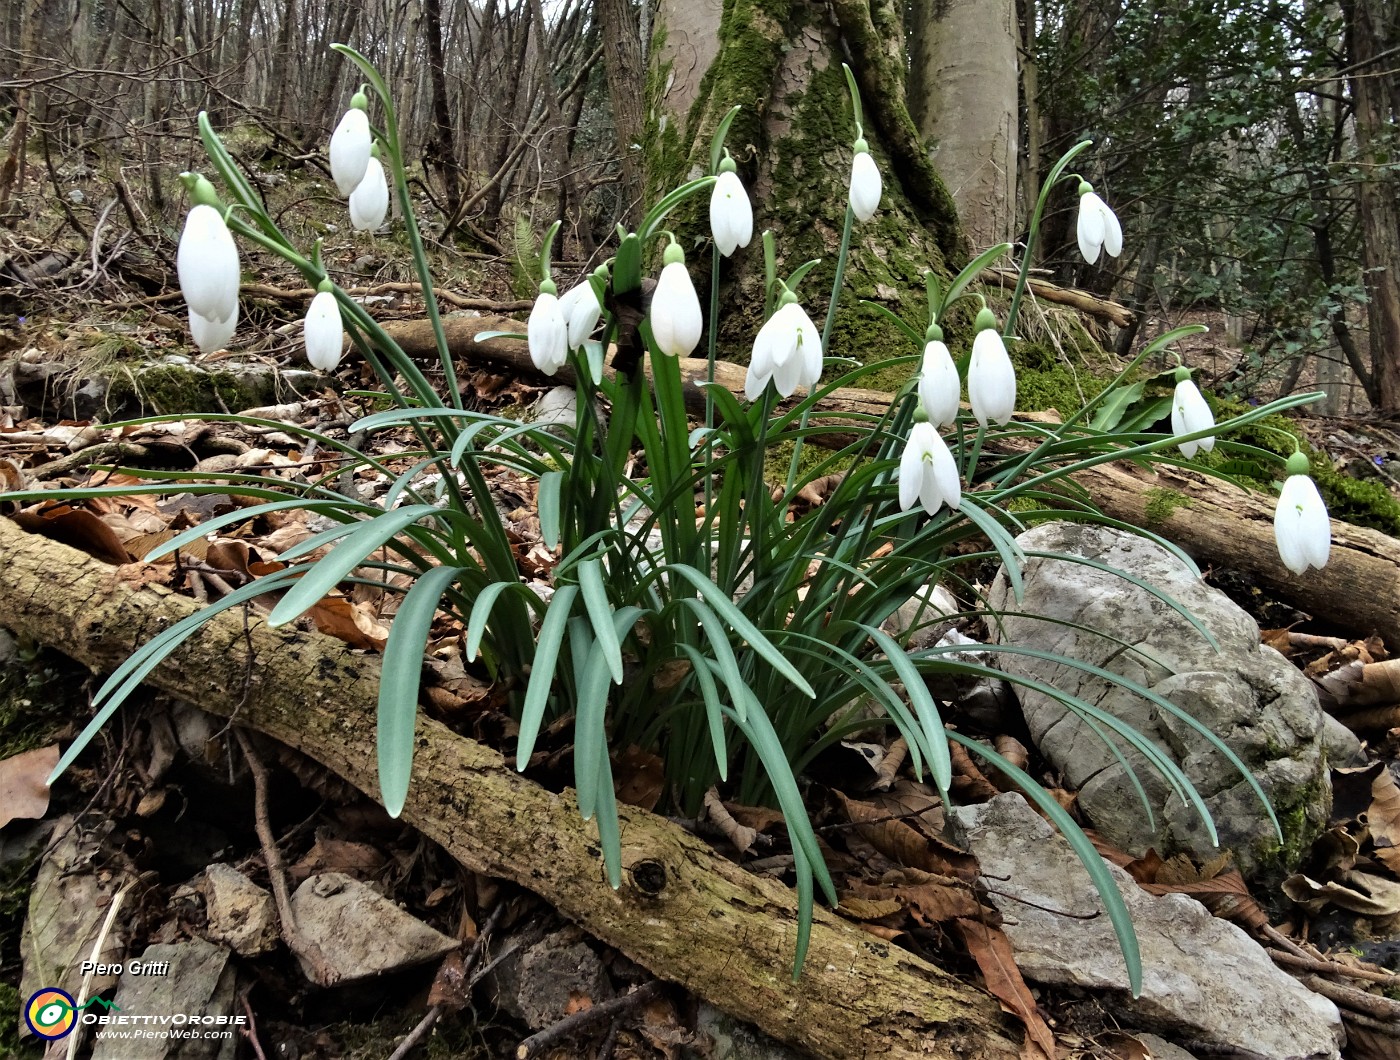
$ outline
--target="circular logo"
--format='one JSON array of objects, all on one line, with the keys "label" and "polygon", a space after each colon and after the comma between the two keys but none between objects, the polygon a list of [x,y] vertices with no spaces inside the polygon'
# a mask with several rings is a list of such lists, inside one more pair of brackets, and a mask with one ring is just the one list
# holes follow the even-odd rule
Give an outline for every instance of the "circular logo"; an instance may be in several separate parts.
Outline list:
[{"label": "circular logo", "polygon": [[55,988],[44,988],[32,994],[25,1007],[25,1018],[29,1028],[36,1036],[48,1040],[61,1039],[71,1032],[76,1021],[75,1004],[72,997],[65,991]]}]

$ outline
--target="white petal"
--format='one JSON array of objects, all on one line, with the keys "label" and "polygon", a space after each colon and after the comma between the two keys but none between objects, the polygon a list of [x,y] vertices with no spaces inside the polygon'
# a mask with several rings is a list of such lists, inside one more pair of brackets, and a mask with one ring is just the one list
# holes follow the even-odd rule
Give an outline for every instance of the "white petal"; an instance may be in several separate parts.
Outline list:
[{"label": "white petal", "polygon": [[974,416],[980,425],[987,426],[989,422],[1002,425],[1009,421],[1015,408],[1016,390],[1016,378],[1014,369],[1001,337],[994,328],[986,328],[975,335],[968,375],[968,393]]},{"label": "white petal", "polygon": [[349,200],[349,212],[353,227],[360,231],[373,231],[383,223],[388,211],[389,195],[385,171],[379,160],[371,157],[368,161],[364,177],[351,193]]},{"label": "white petal", "polygon": [[182,294],[189,308],[210,322],[223,323],[236,311],[240,278],[238,250],[219,210],[200,203],[191,209],[182,233],[177,253],[177,270]]},{"label": "white petal", "polygon": [[559,307],[567,326],[567,342],[570,349],[578,349],[591,334],[596,326],[601,315],[601,308],[590,282],[586,279],[559,298]]},{"label": "white petal", "polygon": [[873,158],[866,150],[855,154],[853,158],[849,194],[849,201],[856,218],[863,222],[870,220],[878,209],[882,192],[882,182],[878,167]]},{"label": "white petal", "polygon": [[792,395],[802,383],[803,373],[803,360],[797,356],[789,356],[784,362],[776,366],[773,375],[773,381],[780,396],[786,398]]},{"label": "white petal", "polygon": [[1097,260],[1106,237],[1105,208],[1101,199],[1091,190],[1080,196],[1077,223],[1077,239],[1081,253],[1087,263],[1094,264]]},{"label": "white petal", "polygon": [[357,108],[351,108],[344,115],[332,135],[329,151],[329,160],[333,178],[342,197],[348,197],[364,178],[370,156],[371,134],[367,114]]},{"label": "white petal", "polygon": [[710,219],[712,232],[717,248],[724,257],[731,256],[737,247],[746,247],[751,240],[753,219],[751,205],[742,183],[735,172],[724,172],[719,175],[713,188],[710,204]]},{"label": "white petal", "polygon": [[751,401],[756,401],[762,396],[771,379],[771,370],[766,372],[760,371],[751,363],[747,371],[745,379],[745,395]]},{"label": "white petal", "polygon": [[909,510],[919,498],[921,490],[925,451],[916,442],[919,427],[928,424],[915,424],[902,454],[898,477],[899,503],[901,510]]},{"label": "white petal", "polygon": [[237,323],[237,309],[235,304],[235,310],[224,322],[211,321],[197,314],[193,309],[189,310],[189,322],[192,338],[196,346],[202,353],[209,354],[225,348],[235,332]]},{"label": "white petal", "polygon": [[343,347],[343,328],[339,309],[334,293],[323,291],[314,296],[304,321],[304,339],[308,361],[319,370],[332,371],[341,359]]},{"label": "white petal", "polygon": [[703,328],[703,317],[698,297],[685,265],[674,261],[663,268],[653,295],[650,312],[651,329],[659,350],[671,356],[684,357],[690,355],[698,344]]},{"label": "white petal", "polygon": [[1329,558],[1331,541],[1330,524],[1325,505],[1312,479],[1308,475],[1300,474],[1287,477],[1281,492],[1275,514],[1275,536],[1282,561],[1293,573],[1302,575],[1311,565],[1321,569]]},{"label": "white petal", "polygon": [[1122,250],[1122,231],[1120,223],[1113,210],[1105,204],[1101,204],[1103,210],[1105,225],[1104,251],[1112,257],[1118,257]]},{"label": "white petal", "polygon": [[567,360],[567,325],[560,309],[559,300],[553,293],[539,292],[527,323],[527,334],[528,346],[532,361],[542,373],[552,376]]},{"label": "white petal", "polygon": [[[1175,435],[1190,434],[1213,427],[1215,421],[1208,405],[1193,381],[1186,379],[1177,383],[1174,394],[1172,412],[1172,428]],[[1180,443],[1181,452],[1189,459],[1193,457],[1198,448],[1207,452],[1212,451],[1215,439],[1211,437]]]},{"label": "white petal", "polygon": [[808,315],[796,302],[791,305],[795,311],[792,315],[795,322],[797,337],[797,346],[796,351],[799,368],[798,385],[808,388],[814,387],[820,380],[824,366],[821,345],[821,335]]},{"label": "white petal", "polygon": [[947,346],[942,341],[934,340],[927,343],[924,350],[918,386],[920,400],[931,423],[938,429],[955,423],[959,410],[961,391],[961,385],[957,370]]},{"label": "white petal", "polygon": [[960,477],[956,461],[943,439],[934,431],[934,442],[930,447],[931,470],[943,502],[951,508],[957,508],[961,501],[961,490]]}]

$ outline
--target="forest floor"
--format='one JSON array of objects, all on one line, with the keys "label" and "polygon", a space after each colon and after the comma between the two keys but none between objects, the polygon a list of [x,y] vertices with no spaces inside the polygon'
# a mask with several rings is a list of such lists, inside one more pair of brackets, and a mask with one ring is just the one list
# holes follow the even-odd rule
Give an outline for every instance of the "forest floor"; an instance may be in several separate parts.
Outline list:
[{"label": "forest floor", "polygon": [[[287,946],[266,938],[241,952],[234,1010],[249,1017],[239,1054],[271,1057],[514,1056],[651,1058],[786,1055],[716,1051],[715,1042],[744,1035],[680,989],[651,989],[649,975],[619,952],[583,935],[527,890],[475,874],[320,766],[282,747],[246,743],[196,710],[154,692],[138,694],[51,793],[41,783],[64,746],[87,721],[96,680],[54,649],[0,636],[0,974],[0,1052],[39,1057],[34,1040],[18,1045],[24,922],[71,915],[72,894],[111,893],[113,881],[124,881],[123,953],[211,934],[211,866],[226,866],[266,888],[278,872],[292,890],[314,874],[346,873],[457,944],[449,953],[358,987],[315,987]],[[24,376],[42,381],[37,402],[13,389],[0,406],[0,474],[7,489],[134,482],[88,464],[118,461],[130,467],[318,476],[335,466],[292,436],[188,418],[117,432],[62,408],[101,364],[133,372],[170,354],[217,366],[192,354],[170,263],[174,246],[104,237],[86,216],[87,248],[49,238],[37,222],[11,234],[0,265],[0,360],[55,369]],[[806,797],[843,893],[861,898],[843,909],[868,931],[991,989],[1025,1029],[1028,1056],[1049,1040],[1056,1057],[1146,1057],[1150,1048],[1089,992],[1029,988],[985,946],[974,945],[956,923],[979,910],[964,884],[976,867],[946,844],[936,791],[906,775],[881,776],[890,745],[853,742],[812,769]],[[1333,904],[1314,917],[1274,893],[1252,893],[1227,865],[1163,867],[1103,848],[1141,881],[1203,897],[1226,886],[1246,899],[1220,905],[1220,914],[1257,927],[1261,918],[1307,953],[1355,968],[1400,969],[1400,893],[1373,896],[1370,908]],[[233,496],[104,498],[78,511],[31,508],[31,524],[110,563],[131,563],[175,532],[238,506]],[[293,510],[235,529],[181,561],[151,566],[149,582],[208,600],[259,576],[279,551],[313,533],[307,513]],[[460,732],[509,752],[517,731],[484,670],[462,660],[460,629],[441,625],[431,642],[422,708]],[[1216,582],[1262,621],[1267,639],[1317,678],[1348,662],[1380,663],[1396,648],[1347,630],[1320,629],[1221,571]],[[302,295],[296,278],[268,271],[244,296],[238,357],[277,370],[299,366]],[[792,861],[778,813],[720,802],[686,824],[750,870],[789,880]],[[308,218],[303,234],[327,238],[326,257],[360,279],[376,315],[408,320],[422,315],[395,247],[327,231],[325,222]],[[1400,801],[1390,782],[1340,801],[1328,838],[1351,843],[1351,865],[1397,876],[1384,836],[1400,834]],[[305,396],[278,395],[276,417],[348,439],[347,425],[372,405],[345,392],[372,383],[354,359]],[[1362,467],[1388,485],[1400,442],[1386,426],[1360,420],[1306,421],[1306,432],[1344,471]],[[397,597],[359,585],[312,611],[314,627],[370,655],[382,650]],[[515,532],[523,576],[546,581],[555,557],[540,544],[532,485],[502,472],[492,483]],[[462,374],[476,408],[520,410],[549,389],[485,366]],[[496,260],[453,274],[467,307],[514,309],[511,263]],[[630,748],[618,754],[619,799],[649,809],[665,806],[658,759]],[[1378,775],[1396,775],[1400,719],[1394,712],[1373,716],[1362,733]],[[543,737],[529,775],[555,790],[567,783],[568,727],[558,726]],[[1375,972],[1351,980],[1342,966],[1335,979],[1380,999],[1400,999],[1400,981]],[[975,802],[999,790],[970,760],[959,763],[958,794]],[[60,848],[69,859],[63,887],[36,887],[53,855]],[[1075,797],[1031,754],[1028,766],[1072,809]],[[1351,1057],[1397,1055],[1384,1043],[1352,1046]],[[1023,736],[1019,720],[1008,717],[987,738]],[[645,985],[598,1021],[582,1015]],[[1321,847],[1308,860],[1323,875],[1338,865]],[[261,809],[255,777],[271,766]],[[1197,363],[1219,352],[1201,345]]]}]

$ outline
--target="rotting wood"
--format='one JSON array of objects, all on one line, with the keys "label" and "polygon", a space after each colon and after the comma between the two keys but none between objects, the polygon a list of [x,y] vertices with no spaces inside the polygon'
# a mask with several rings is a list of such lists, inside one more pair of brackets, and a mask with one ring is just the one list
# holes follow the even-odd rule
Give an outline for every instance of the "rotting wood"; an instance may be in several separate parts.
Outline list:
[{"label": "rotting wood", "polygon": [[[719,857],[702,841],[652,813],[621,806],[625,884],[615,892],[606,883],[593,830],[580,822],[573,799],[546,790],[516,773],[498,752],[456,735],[434,720],[419,718],[414,775],[403,817],[475,872],[514,880],[659,977],[676,983],[771,1035],[825,1058],[1011,1058],[1018,1053],[993,999],[938,968],[819,908],[805,972],[794,985],[790,972],[797,928],[793,891]],[[374,793],[378,664],[324,634],[269,630],[260,617],[217,615],[151,674],[148,683],[299,749],[367,793]],[[142,585],[143,566],[112,567],[60,543],[25,533],[7,518],[0,523],[0,625],[60,650],[93,669],[110,669],[153,635],[198,609],[196,602],[166,589]]]},{"label": "rotting wood", "polygon": [[[1134,312],[1124,305],[1103,299],[1086,291],[1072,288],[1066,288],[1036,277],[1028,277],[1028,288],[1034,298],[1071,307],[1090,316],[1107,321],[1120,328],[1128,327],[1134,319]],[[1019,274],[1013,270],[987,268],[978,276],[982,282],[998,285],[1006,289],[1015,289]]]}]

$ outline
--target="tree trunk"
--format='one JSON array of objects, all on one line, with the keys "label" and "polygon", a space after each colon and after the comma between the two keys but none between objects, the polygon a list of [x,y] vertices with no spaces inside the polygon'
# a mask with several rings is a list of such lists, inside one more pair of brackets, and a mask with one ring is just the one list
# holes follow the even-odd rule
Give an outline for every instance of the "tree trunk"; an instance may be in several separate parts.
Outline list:
[{"label": "tree trunk", "polygon": [[[818,909],[805,972],[795,984],[791,976],[797,905],[790,889],[717,856],[702,841],[660,817],[622,805],[624,884],[617,892],[607,886],[592,828],[582,823],[571,798],[548,791],[516,773],[500,754],[419,717],[414,774],[403,816],[474,872],[510,879],[534,891],[590,932],[662,978],[675,982],[772,1035],[825,1058],[1012,1058],[1018,1054],[993,999],[938,968]],[[299,749],[373,797],[377,791],[375,741],[378,665],[321,633],[272,632],[259,616],[217,615],[151,675],[149,683]],[[113,567],[0,519],[0,625],[57,648],[96,670],[117,664],[150,635],[199,610],[196,602],[163,589],[141,588],[140,566]]]},{"label": "tree trunk", "polygon": [[461,192],[457,157],[444,70],[443,37],[440,0],[425,0],[427,43],[432,89],[432,102],[436,141],[427,153],[429,159],[435,160],[443,176],[447,193],[447,211],[455,211],[461,199]]},{"label": "tree trunk", "polygon": [[[603,38],[605,70],[615,132],[616,148],[620,157],[622,215],[616,220],[631,229],[641,217],[640,208],[643,186],[640,145],[644,136],[645,114],[644,71],[641,42],[636,11],[631,0],[596,0]],[[643,7],[651,1],[643,0]]]},{"label": "tree trunk", "polygon": [[916,0],[913,24],[913,78],[910,106],[936,166],[952,193],[962,223],[977,250],[1010,240],[1016,228],[1016,178],[1018,147],[1018,104],[1017,41],[1019,30],[1015,0]]}]

